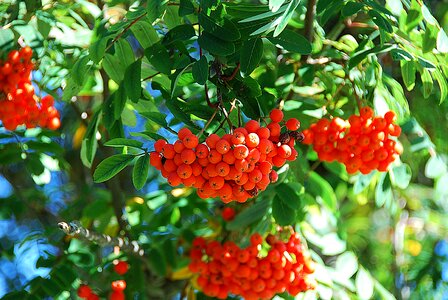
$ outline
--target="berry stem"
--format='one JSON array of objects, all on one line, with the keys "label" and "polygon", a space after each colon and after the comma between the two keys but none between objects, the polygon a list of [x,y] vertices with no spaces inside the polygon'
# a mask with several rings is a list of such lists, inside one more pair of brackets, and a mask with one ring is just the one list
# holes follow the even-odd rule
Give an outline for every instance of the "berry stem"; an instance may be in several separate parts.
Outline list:
[{"label": "berry stem", "polygon": [[141,19],[147,15],[146,11],[145,13],[134,20],[128,25],[123,29],[123,31],[118,34],[106,48],[104,52],[105,53],[111,48],[113,44],[119,40],[131,27]]},{"label": "berry stem", "polygon": [[215,117],[219,109],[219,107],[216,107],[216,108],[213,113],[211,117],[204,126],[198,134],[197,136],[199,139],[211,123],[212,121]]}]

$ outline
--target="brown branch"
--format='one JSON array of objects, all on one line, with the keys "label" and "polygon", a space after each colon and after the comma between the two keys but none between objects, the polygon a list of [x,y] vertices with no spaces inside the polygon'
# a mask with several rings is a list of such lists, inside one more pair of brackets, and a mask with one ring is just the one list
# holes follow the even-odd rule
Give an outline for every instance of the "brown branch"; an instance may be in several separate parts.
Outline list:
[{"label": "brown branch", "polygon": [[223,76],[220,78],[224,81],[231,81],[236,75],[240,68],[240,64],[239,61],[236,67],[233,71],[231,75],[229,76]]},{"label": "brown branch", "polygon": [[308,0],[307,9],[304,22],[305,24],[304,34],[305,38],[307,38],[308,41],[313,42],[313,32],[314,22],[316,11],[316,0]]},{"label": "brown branch", "polygon": [[144,81],[151,79],[160,74],[162,73],[160,71],[143,79],[141,80]]},{"label": "brown branch", "polygon": [[118,34],[106,48],[104,52],[107,52],[117,40],[121,38],[131,27],[141,19],[146,16],[147,13],[145,11],[145,13],[134,20],[123,29],[123,31]]},{"label": "brown branch", "polygon": [[201,130],[198,134],[197,137],[200,138],[201,136],[211,123],[212,121],[215,117],[219,109],[219,107],[216,107],[216,108],[213,113],[211,117]]}]

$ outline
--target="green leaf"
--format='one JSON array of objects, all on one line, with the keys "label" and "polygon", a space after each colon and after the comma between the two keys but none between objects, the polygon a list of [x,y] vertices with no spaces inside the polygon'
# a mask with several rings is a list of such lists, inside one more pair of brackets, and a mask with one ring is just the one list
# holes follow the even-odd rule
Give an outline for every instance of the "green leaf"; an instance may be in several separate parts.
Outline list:
[{"label": "green leaf", "polygon": [[296,212],[290,208],[286,201],[285,201],[277,195],[276,197],[275,195],[272,205],[272,214],[275,219],[277,224],[281,226],[283,226],[290,225],[294,223],[296,218]]},{"label": "green leaf", "polygon": [[281,6],[282,6],[285,1],[286,0],[269,0],[269,9],[273,12],[274,12],[278,11]]},{"label": "green leaf", "polygon": [[372,172],[368,174],[360,174],[355,181],[353,188],[354,194],[359,194],[369,186],[376,172]]},{"label": "green leaf", "polygon": [[395,48],[390,51],[391,57],[392,55],[393,60],[398,61],[403,60],[410,61],[414,60],[414,59],[413,55],[406,51],[402,49],[398,48]]},{"label": "green leaf", "polygon": [[386,32],[391,33],[393,32],[393,30],[392,26],[389,21],[385,18],[378,12],[375,10],[369,10],[368,14],[372,17],[373,22],[381,29],[385,30]]},{"label": "green leaf", "polygon": [[365,269],[361,267],[358,272],[356,276],[355,283],[358,297],[361,299],[371,299],[373,295],[374,288],[374,284],[373,280],[371,276]]},{"label": "green leaf", "polygon": [[118,58],[115,56],[107,53],[104,57],[102,63],[102,65],[108,76],[117,83],[119,83],[123,80],[124,76],[124,70]]},{"label": "green leaf", "polygon": [[120,87],[116,90],[112,96],[113,97],[113,101],[112,103],[114,111],[113,112],[114,116],[114,120],[118,120],[120,119],[127,100],[127,94],[125,93],[125,89],[121,84]]},{"label": "green leaf", "polygon": [[419,24],[423,19],[421,8],[417,0],[412,0],[410,8],[407,15],[406,22],[406,30],[409,32]]},{"label": "green leaf", "polygon": [[356,256],[353,252],[345,252],[339,256],[336,261],[335,266],[335,267],[337,274],[346,278],[350,278],[355,274],[358,269],[358,260]]},{"label": "green leaf", "polygon": [[288,24],[294,13],[294,12],[300,3],[300,0],[292,0],[288,5],[285,12],[284,13],[280,18],[280,20],[275,30],[274,29],[273,37],[275,37],[279,36],[286,27]]},{"label": "green leaf", "polygon": [[206,32],[203,32],[201,36],[198,38],[198,42],[201,47],[206,50],[213,54],[220,56],[225,56],[233,54],[235,51],[235,46],[232,42],[228,42],[218,38]]},{"label": "green leaf", "polygon": [[146,49],[145,51],[145,55],[148,59],[150,63],[154,66],[154,68],[162,73],[170,75],[171,74],[172,66],[172,61],[169,54],[167,49],[162,45],[159,42],[151,47]]},{"label": "green leaf", "polygon": [[103,37],[98,40],[92,44],[89,48],[89,55],[92,61],[96,63],[99,63],[103,57],[104,56],[108,41],[113,37],[110,36],[106,36],[108,37]]},{"label": "green leaf", "polygon": [[439,69],[437,69],[433,71],[433,75],[439,84],[440,90],[440,103],[444,102],[448,96],[448,85],[446,79],[446,78]]},{"label": "green leaf", "polygon": [[420,65],[424,68],[432,69],[436,69],[436,66],[431,62],[421,57],[417,57],[417,59]]},{"label": "green leaf", "polygon": [[195,31],[192,25],[184,24],[175,27],[169,31],[168,32],[165,36],[162,41],[163,45],[168,45],[177,41],[184,41],[188,40],[194,36],[195,36]]},{"label": "green leaf", "polygon": [[147,8],[146,6],[147,16],[150,24],[151,24],[157,19],[162,16],[163,13],[165,12],[167,1],[147,1]]},{"label": "green leaf", "polygon": [[[285,5],[281,7],[281,8],[274,12],[274,11],[263,12],[263,13],[255,15],[255,16],[248,17],[239,21],[239,23],[247,23],[255,21],[263,20],[268,18],[272,18],[272,17],[277,15],[283,12],[287,9],[288,5]],[[254,12],[257,7],[256,5],[252,5],[247,8],[252,12],[253,10]]]},{"label": "green leaf", "polygon": [[240,54],[240,69],[243,76],[249,76],[257,66],[260,62],[263,54],[263,43],[261,38],[253,38],[255,39],[250,39],[244,42]]},{"label": "green leaf", "polygon": [[90,168],[96,153],[97,149],[97,142],[96,135],[98,128],[101,112],[101,108],[95,112],[95,113],[91,119],[85,133],[81,148],[81,159],[83,163],[86,167]]},{"label": "green leaf", "polygon": [[182,69],[178,69],[171,77],[171,99],[173,99],[175,94],[176,88],[178,85],[178,83],[182,75],[193,63],[190,63]]},{"label": "green leaf", "polygon": [[393,167],[391,170],[392,176],[392,181],[394,185],[402,189],[406,189],[408,186],[411,180],[412,176],[411,168],[406,164],[401,164],[401,165]]},{"label": "green leaf", "polygon": [[198,83],[202,85],[204,85],[208,79],[209,73],[209,67],[207,59],[205,56],[201,56],[201,58],[192,65],[192,73],[194,80]]},{"label": "green leaf", "polygon": [[199,19],[199,24],[203,27],[204,31],[222,40],[231,42],[240,39],[241,36],[238,29],[233,22],[228,19],[223,19],[222,24],[213,18],[209,16],[203,11],[199,14],[198,21]]},{"label": "green leaf", "polygon": [[416,65],[414,61],[410,61],[402,60],[400,62],[401,68],[401,72],[403,81],[408,91],[410,91],[414,88],[415,84],[416,72]]},{"label": "green leaf", "polygon": [[311,172],[309,178],[305,183],[305,187],[308,192],[316,197],[321,197],[324,203],[327,207],[333,211],[335,210],[337,205],[337,201],[336,196],[332,187],[325,179],[315,172]]},{"label": "green leaf", "polygon": [[77,85],[82,86],[83,86],[85,81],[88,77],[88,71],[90,70],[91,66],[88,65],[90,61],[90,59],[88,55],[86,55],[81,57],[76,61],[71,70],[71,77]]},{"label": "green leaf", "polygon": [[425,166],[425,176],[428,178],[434,179],[440,177],[445,173],[447,172],[447,167],[445,163],[442,158],[438,155],[434,155],[430,157]]},{"label": "green leaf", "polygon": [[422,48],[423,53],[426,53],[432,51],[436,46],[438,38],[438,34],[439,30],[435,25],[427,24],[424,36],[423,35]]},{"label": "green leaf", "polygon": [[140,114],[144,117],[149,119],[150,120],[163,127],[167,127],[168,126],[166,120],[166,115],[158,112],[143,112]]},{"label": "green leaf", "polygon": [[133,169],[132,178],[134,186],[137,190],[139,190],[143,188],[143,187],[146,183],[148,175],[149,169],[149,153],[145,153],[145,154],[139,157],[136,162]]},{"label": "green leaf", "polygon": [[372,54],[377,54],[392,51],[390,50],[396,47],[394,46],[389,44],[385,44],[383,45],[378,45],[370,49],[364,50],[356,53],[350,58],[348,66],[350,70],[351,69],[356,66],[360,63],[368,56]]},{"label": "green leaf", "polygon": [[157,275],[164,277],[166,274],[167,269],[166,262],[161,251],[157,248],[153,248],[149,251],[148,256],[150,265]]},{"label": "green leaf", "polygon": [[193,3],[192,4],[191,0],[180,0],[179,9],[178,13],[180,17],[186,16],[187,15],[192,14],[196,11],[195,10]]},{"label": "green leaf", "polygon": [[381,207],[385,205],[386,204],[387,205],[392,201],[393,197],[390,178],[389,173],[386,173],[382,172],[381,174],[380,172],[380,176],[375,192],[375,200],[377,207]]},{"label": "green leaf", "polygon": [[138,22],[134,24],[131,28],[131,30],[134,35],[142,47],[143,48],[145,49],[151,46],[159,41],[159,38],[157,33],[153,26],[148,22],[146,21],[138,21]]},{"label": "green leaf", "polygon": [[439,32],[437,36],[437,50],[441,52],[442,53],[448,53],[448,37],[443,28],[440,28]]},{"label": "green leaf", "polygon": [[251,206],[244,210],[236,216],[234,220],[226,224],[226,228],[229,230],[235,230],[245,228],[255,222],[263,218],[268,212],[269,206],[270,208],[271,199],[265,196],[261,201],[257,202]]},{"label": "green leaf", "polygon": [[299,183],[296,182],[292,183],[282,183],[275,187],[275,190],[277,195],[290,209],[295,210],[301,209],[302,207],[300,196],[300,194],[304,194],[304,187]]},{"label": "green leaf", "polygon": [[350,1],[346,3],[342,10],[342,15],[345,17],[351,16],[356,14],[363,8],[364,8],[365,5],[366,4],[357,2]]},{"label": "green leaf", "polygon": [[139,141],[135,140],[128,139],[124,138],[116,138],[106,142],[104,145],[106,146],[113,147],[129,147],[141,149],[143,147],[143,143]]},{"label": "green leaf", "polygon": [[0,49],[7,49],[11,48],[14,44],[14,34],[12,30],[8,28],[6,29],[1,29],[0,32]]},{"label": "green leaf", "polygon": [[117,58],[121,65],[123,65],[123,69],[125,69],[135,61],[135,59],[133,51],[128,41],[124,39],[119,39],[114,45],[115,52],[114,56],[117,57]]},{"label": "green leaf", "polygon": [[131,101],[136,102],[140,99],[141,95],[141,72],[142,62],[140,59],[129,65],[125,72],[125,74],[123,82],[125,90],[127,95]]},{"label": "green leaf", "polygon": [[189,126],[197,129],[199,128],[196,124],[192,122],[190,116],[185,113],[180,107],[178,101],[175,99],[170,99],[172,100],[167,100],[166,99],[165,104],[170,111],[174,116],[176,118],[184,123]]},{"label": "green leaf", "polygon": [[107,158],[100,163],[97,167],[94,173],[93,178],[96,183],[107,181],[113,177],[131,163],[135,156],[130,154],[118,154]]},{"label": "green leaf", "polygon": [[275,37],[268,37],[268,40],[275,45],[279,45],[284,49],[290,52],[295,52],[301,54],[307,54],[311,53],[312,49],[312,45],[306,38],[299,34],[293,31],[289,30],[284,30],[279,36]]},{"label": "green leaf", "polygon": [[426,100],[430,95],[432,91],[433,87],[433,82],[432,77],[428,69],[424,68],[421,72],[421,78],[423,86],[423,95]]}]

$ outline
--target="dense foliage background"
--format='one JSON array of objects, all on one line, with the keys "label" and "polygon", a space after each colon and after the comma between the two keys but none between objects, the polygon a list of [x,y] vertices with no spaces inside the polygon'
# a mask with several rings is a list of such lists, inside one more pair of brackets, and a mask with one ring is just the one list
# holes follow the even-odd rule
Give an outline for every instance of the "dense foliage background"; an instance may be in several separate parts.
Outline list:
[{"label": "dense foliage background", "polygon": [[[218,236],[227,230],[238,232],[244,245],[250,233],[274,231],[275,224],[292,225],[304,238],[316,263],[317,289],[297,296],[308,299],[448,299],[448,243],[447,239],[448,195],[447,141],[448,107],[447,101],[448,5],[447,1],[393,0],[311,0],[229,1],[211,0],[85,1],[26,1],[7,0],[0,2],[0,56],[3,60],[9,51],[27,45],[33,49],[36,66],[32,79],[38,95],[53,94],[62,117],[60,130],[18,128],[14,133],[0,126],[0,295],[7,299],[75,299],[78,286],[85,281],[102,297],[108,297],[110,282],[118,277],[112,270],[112,261],[119,257],[129,262],[126,294],[129,299],[205,298],[190,282],[187,251],[194,236]],[[304,129],[322,117],[337,116],[345,118],[358,113],[357,102],[373,107],[379,115],[390,109],[397,113],[403,132],[399,139],[404,147],[404,153],[388,172],[348,175],[341,163],[321,163],[310,146],[296,146],[300,157],[279,171],[279,182],[246,204],[230,204],[238,213],[232,222],[223,222],[221,215],[223,204],[215,199],[201,200],[191,188],[171,188],[153,167],[146,168],[155,141],[161,137],[174,142],[176,132],[185,125],[197,134],[207,123],[206,133],[224,134],[229,127],[226,116],[235,125],[242,120],[264,118],[275,107],[282,108],[286,116],[298,118]],[[110,243],[98,244],[65,235],[56,224],[63,221],[78,224],[95,232],[137,241],[144,252],[143,256],[124,249],[120,252]],[[120,153],[131,154],[140,158],[118,162],[94,176],[98,164],[106,158]]]}]

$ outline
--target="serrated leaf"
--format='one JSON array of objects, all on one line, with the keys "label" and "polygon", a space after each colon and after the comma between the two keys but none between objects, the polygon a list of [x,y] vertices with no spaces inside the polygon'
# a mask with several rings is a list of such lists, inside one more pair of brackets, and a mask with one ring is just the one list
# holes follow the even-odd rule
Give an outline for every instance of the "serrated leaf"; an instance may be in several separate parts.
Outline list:
[{"label": "serrated leaf", "polygon": [[233,43],[231,42],[225,41],[214,36],[204,31],[198,39],[198,42],[201,47],[206,50],[213,54],[221,56],[225,56],[233,54],[235,51],[235,47]]},{"label": "serrated leaf", "polygon": [[149,119],[150,120],[163,127],[167,127],[166,116],[167,115],[157,112],[143,112],[140,114],[144,117]]},{"label": "serrated leaf", "polygon": [[136,162],[133,169],[132,178],[134,186],[137,190],[139,190],[143,188],[143,187],[146,183],[149,170],[149,153],[145,153],[145,154],[139,157]]},{"label": "serrated leaf", "polygon": [[265,198],[244,210],[236,216],[234,220],[226,224],[226,228],[229,230],[235,230],[246,227],[255,222],[263,218],[267,213],[271,203],[271,199],[267,197]]},{"label": "serrated leaf", "polygon": [[145,49],[151,46],[159,41],[159,38],[157,33],[153,26],[148,22],[144,21],[138,21],[138,22],[134,24],[131,28],[131,30],[134,35],[137,39],[141,46]]},{"label": "serrated leaf", "polygon": [[263,54],[263,43],[261,38],[253,38],[255,39],[250,39],[244,42],[241,49],[240,56],[240,69],[243,76],[249,76],[257,66],[260,62]]},{"label": "serrated leaf", "polygon": [[125,74],[123,82],[125,89],[127,95],[131,101],[136,102],[140,99],[141,95],[141,72],[142,62],[140,59],[129,65],[125,72]]},{"label": "serrated leaf", "polygon": [[135,156],[130,154],[118,154],[107,158],[100,163],[97,167],[94,173],[93,178],[96,183],[107,181],[113,177],[131,163]]},{"label": "serrated leaf", "polygon": [[204,31],[216,37],[225,41],[229,41],[230,42],[238,40],[241,36],[238,29],[233,22],[228,19],[223,19],[222,24],[215,19],[209,16],[203,11],[199,14],[198,21],[199,19],[199,24],[203,27]]},{"label": "serrated leaf", "polygon": [[277,224],[281,226],[291,225],[295,222],[296,216],[296,212],[290,208],[286,201],[285,201],[277,195],[276,195],[273,200],[272,205],[272,214],[275,219]]},{"label": "serrated leaf", "polygon": [[312,46],[310,42],[306,38],[299,34],[293,31],[289,30],[284,30],[279,36],[275,37],[268,37],[268,40],[272,42],[273,44],[278,45],[288,51],[303,54],[309,54],[312,50]]},{"label": "serrated leaf", "polygon": [[424,68],[421,72],[421,78],[423,86],[423,95],[426,100],[430,95],[432,91],[433,87],[433,82],[432,77],[428,69]]},{"label": "serrated leaf", "polygon": [[203,85],[205,84],[208,78],[209,74],[209,67],[207,59],[205,56],[201,56],[201,58],[192,65],[192,74],[195,81],[200,84]]},{"label": "serrated leaf", "polygon": [[104,145],[106,146],[115,147],[129,147],[141,149],[143,147],[143,143],[139,141],[135,140],[128,139],[124,138],[116,138],[106,142]]},{"label": "serrated leaf", "polygon": [[292,0],[288,5],[284,13],[280,18],[280,19],[279,23],[274,31],[273,36],[275,37],[279,36],[286,27],[288,24],[300,2],[300,0]]}]

